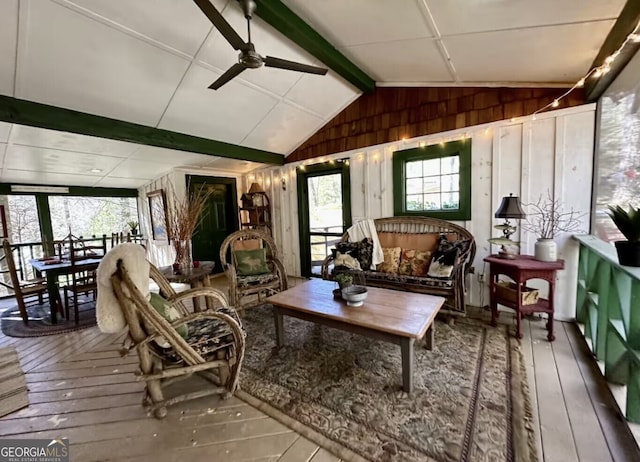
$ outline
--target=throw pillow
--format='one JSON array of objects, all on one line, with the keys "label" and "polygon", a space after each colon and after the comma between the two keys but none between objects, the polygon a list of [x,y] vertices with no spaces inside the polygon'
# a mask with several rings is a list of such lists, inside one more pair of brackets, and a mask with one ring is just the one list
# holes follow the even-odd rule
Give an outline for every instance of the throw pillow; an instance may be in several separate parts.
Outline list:
[{"label": "throw pillow", "polygon": [[270,271],[266,263],[266,249],[262,248],[261,249],[249,250],[239,250],[234,252],[234,255],[236,262],[238,274],[242,276],[257,275],[271,272]]},{"label": "throw pillow", "polygon": [[431,251],[416,250],[413,258],[411,262],[411,275],[421,277],[427,276],[428,270],[432,255]]},{"label": "throw pillow", "polygon": [[400,261],[398,268],[398,274],[403,275],[411,275],[411,263],[415,255],[416,250],[410,249],[402,249]]},{"label": "throw pillow", "polygon": [[452,265],[447,265],[440,262],[434,259],[429,266],[429,269],[427,274],[429,277],[446,279],[450,278],[453,272],[454,266]]},{"label": "throw pillow", "polygon": [[341,254],[340,252],[336,252],[336,256],[334,260],[334,267],[342,266],[350,269],[361,270],[360,262],[350,255],[348,254]]},{"label": "throw pillow", "polygon": [[357,259],[360,263],[361,269],[368,270],[372,267],[373,249],[373,243],[371,239],[366,238],[361,241],[355,242],[340,242],[336,244],[336,251],[342,254],[348,254]]},{"label": "throw pillow", "polygon": [[[153,308],[166,320],[171,323],[180,319],[182,314],[164,298],[158,294],[151,292],[149,301]],[[185,339],[188,335],[188,325],[184,325],[177,328],[176,330],[179,335]],[[169,348],[170,346],[169,342],[162,337],[159,337],[154,340],[158,345],[164,348]]]},{"label": "throw pillow", "polygon": [[400,264],[401,248],[399,247],[394,247],[392,248],[383,248],[384,259],[383,263],[377,265],[377,271],[381,272],[394,274],[398,272],[399,262]]}]

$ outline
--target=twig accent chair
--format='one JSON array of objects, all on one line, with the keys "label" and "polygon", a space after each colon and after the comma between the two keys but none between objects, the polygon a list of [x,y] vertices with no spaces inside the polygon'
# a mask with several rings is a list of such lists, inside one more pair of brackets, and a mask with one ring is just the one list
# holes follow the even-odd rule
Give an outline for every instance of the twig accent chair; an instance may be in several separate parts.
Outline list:
[{"label": "twig accent chair", "polygon": [[38,303],[43,304],[43,296],[47,291],[47,287],[45,279],[41,278],[30,280],[20,280],[14,258],[12,246],[7,239],[3,239],[3,251],[11,281],[11,285],[3,282],[2,285],[13,291],[16,299],[21,316],[25,325],[28,325],[28,314],[26,308],[26,299],[37,295]]},{"label": "twig accent chair", "polygon": [[[260,302],[263,296],[267,296],[288,289],[288,280],[275,243],[271,236],[259,230],[250,229],[233,232],[223,242],[220,249],[220,260],[224,271],[229,283],[229,302],[238,309],[244,308]],[[257,295],[257,299],[243,303],[243,298]]]},{"label": "twig accent chair", "polygon": [[[116,272],[111,276],[111,284],[128,326],[128,345],[123,350],[123,355],[135,348],[138,355],[140,369],[137,373],[139,379],[147,382],[143,403],[158,419],[167,415],[167,406],[185,401],[219,393],[225,398],[231,397],[238,387],[239,373],[245,351],[245,333],[234,309],[228,306],[226,296],[216,289],[208,287],[188,290],[177,294],[158,269],[151,265],[149,275],[167,297],[168,304],[179,312],[180,316],[177,320],[170,322],[162,316],[141,293],[133,282],[123,262],[119,259]],[[164,396],[163,388],[177,381],[191,377],[196,372],[213,385],[200,390],[168,398]],[[186,308],[193,299],[202,296],[212,299],[216,308],[204,312],[190,313]],[[186,325],[188,330],[187,334],[181,331]]]}]

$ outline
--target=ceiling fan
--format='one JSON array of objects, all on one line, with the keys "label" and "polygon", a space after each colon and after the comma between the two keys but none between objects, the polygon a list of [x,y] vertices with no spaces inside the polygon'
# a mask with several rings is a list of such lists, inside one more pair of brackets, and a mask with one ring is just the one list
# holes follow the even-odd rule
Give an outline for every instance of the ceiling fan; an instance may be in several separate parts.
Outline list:
[{"label": "ceiling fan", "polygon": [[250,23],[256,7],[255,1],[249,0],[238,0],[247,20],[248,41],[246,43],[224,18],[218,10],[207,0],[193,0],[197,5],[235,50],[240,50],[239,60],[207,88],[216,90],[248,68],[255,69],[263,66],[314,74],[325,75],[329,69],[304,64],[279,58],[268,56],[264,57],[257,53],[251,39]]}]

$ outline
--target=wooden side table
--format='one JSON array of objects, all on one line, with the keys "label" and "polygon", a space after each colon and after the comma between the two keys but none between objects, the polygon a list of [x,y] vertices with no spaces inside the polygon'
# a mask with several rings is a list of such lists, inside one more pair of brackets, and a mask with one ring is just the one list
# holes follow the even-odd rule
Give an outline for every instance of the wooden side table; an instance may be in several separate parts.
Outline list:
[{"label": "wooden side table", "polygon": [[[564,260],[558,260],[554,262],[544,262],[536,260],[531,256],[521,255],[514,259],[505,259],[496,255],[492,255],[483,259],[490,264],[490,302],[492,314],[492,326],[497,325],[498,313],[497,304],[515,309],[517,322],[516,335],[518,339],[522,339],[521,322],[522,315],[539,312],[548,313],[548,320],[546,326],[548,333],[547,337],[549,341],[555,340],[553,329],[555,280],[557,271],[564,269]],[[522,294],[528,279],[543,279],[549,283],[549,299],[539,298],[535,304],[523,305],[522,300]],[[508,299],[498,293],[496,288],[500,275],[508,276],[517,284],[517,291],[515,300]]]}]

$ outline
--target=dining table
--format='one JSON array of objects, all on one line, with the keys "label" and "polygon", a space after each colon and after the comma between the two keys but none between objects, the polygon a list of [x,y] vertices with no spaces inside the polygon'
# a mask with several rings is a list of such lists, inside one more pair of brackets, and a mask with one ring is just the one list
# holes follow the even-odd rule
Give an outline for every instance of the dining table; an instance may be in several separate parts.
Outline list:
[{"label": "dining table", "polygon": [[59,277],[77,271],[92,270],[97,268],[103,256],[97,256],[94,258],[90,258],[77,261],[72,265],[71,260],[63,258],[38,258],[30,259],[29,262],[34,269],[39,272],[45,274],[50,305],[50,315],[52,324],[58,324],[57,315],[58,311],[63,312],[62,302],[59,291]]}]

